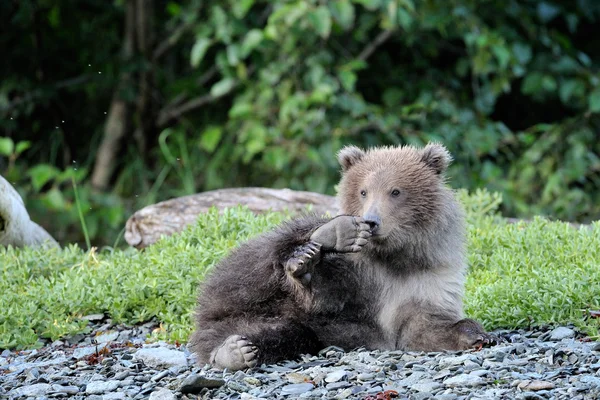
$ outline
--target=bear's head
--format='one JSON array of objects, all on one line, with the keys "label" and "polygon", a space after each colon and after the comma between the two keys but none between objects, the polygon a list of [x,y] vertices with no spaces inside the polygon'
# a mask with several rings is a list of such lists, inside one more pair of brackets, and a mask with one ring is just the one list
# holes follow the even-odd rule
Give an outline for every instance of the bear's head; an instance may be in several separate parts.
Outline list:
[{"label": "bear's head", "polygon": [[445,186],[445,172],[453,158],[442,144],[432,143],[421,149],[409,146],[374,148],[364,151],[354,146],[344,147],[337,156],[342,167],[342,177],[339,187],[338,197],[342,214],[362,216],[373,228],[373,243],[393,245],[397,243],[404,242],[412,236],[444,229],[460,212],[451,190]]}]

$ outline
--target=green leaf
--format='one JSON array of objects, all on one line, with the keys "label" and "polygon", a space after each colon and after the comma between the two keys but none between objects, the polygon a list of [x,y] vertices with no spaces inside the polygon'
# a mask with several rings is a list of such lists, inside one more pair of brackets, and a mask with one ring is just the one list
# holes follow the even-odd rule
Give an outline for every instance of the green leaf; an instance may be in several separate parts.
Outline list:
[{"label": "green leaf", "polygon": [[22,153],[22,152],[30,148],[31,146],[31,142],[29,141],[21,141],[16,144],[15,154],[18,155]]},{"label": "green leaf", "polygon": [[585,90],[585,84],[581,80],[577,79],[570,79],[563,82],[560,86],[559,92],[559,96],[562,102],[566,105],[568,105],[573,97],[576,98],[580,98],[584,96]]},{"label": "green leaf", "polygon": [[349,0],[336,0],[329,3],[330,11],[335,21],[345,30],[352,28],[355,18],[355,11],[354,7]]},{"label": "green leaf", "polygon": [[241,53],[243,58],[247,57],[262,41],[264,36],[263,32],[259,29],[251,29],[246,35],[241,45]]},{"label": "green leaf", "polygon": [[594,113],[596,113],[600,112],[600,88],[596,88],[595,90],[590,93],[588,98],[589,110]]},{"label": "green leaf", "polygon": [[234,66],[238,65],[239,64],[240,56],[239,46],[236,44],[232,44],[228,46],[227,47],[226,52],[229,65]]},{"label": "green leaf", "polygon": [[251,115],[253,108],[252,104],[244,102],[240,102],[233,105],[234,106],[230,109],[228,114],[230,118],[234,119],[239,118],[243,118]]},{"label": "green leaf", "polygon": [[409,30],[412,24],[413,20],[413,18],[411,14],[406,10],[402,8],[398,8],[397,13],[398,22],[401,27],[406,30]]},{"label": "green leaf", "polygon": [[526,44],[522,43],[515,43],[512,47],[512,51],[514,56],[519,63],[523,65],[528,63],[531,59],[532,55],[532,51],[530,46]]},{"label": "green leaf", "polygon": [[379,0],[353,0],[354,3],[361,4],[367,9],[373,11],[377,9],[381,5],[381,1]]},{"label": "green leaf", "polygon": [[331,20],[331,14],[329,10],[326,6],[319,6],[308,14],[308,18],[311,23],[319,35],[324,39],[330,36],[332,23]]},{"label": "green leaf", "polygon": [[507,67],[511,57],[510,51],[503,45],[496,45],[492,46],[492,51],[498,61],[499,66],[503,69]]},{"label": "green leaf", "polygon": [[196,41],[191,51],[191,55],[190,62],[192,67],[194,68],[198,67],[205,55],[207,51],[211,44],[210,40],[206,38],[200,38],[196,40]]},{"label": "green leaf", "polygon": [[357,77],[355,73],[351,71],[347,70],[343,70],[338,73],[338,76],[342,85],[346,91],[350,92],[354,91],[356,80],[357,82]]},{"label": "green leaf", "polygon": [[38,164],[28,170],[28,175],[30,176],[32,184],[36,191],[38,191],[48,182],[52,179],[59,175],[60,171],[55,167],[51,165],[47,164]]},{"label": "green leaf", "polygon": [[61,191],[57,188],[53,188],[46,193],[42,198],[45,205],[51,209],[58,210],[65,210],[67,207],[67,203],[64,196]]},{"label": "green leaf", "polygon": [[546,2],[540,2],[537,6],[537,10],[538,16],[542,22],[547,23],[553,19],[560,14],[561,10],[558,6],[553,5]]},{"label": "green leaf", "polygon": [[531,95],[537,92],[541,91],[542,85],[543,75],[539,72],[534,72],[527,75],[524,80],[522,84],[521,89],[522,93],[527,95]]},{"label": "green leaf", "polygon": [[202,134],[200,140],[200,147],[210,153],[214,152],[222,136],[222,131],[221,127],[214,126],[206,129]]},{"label": "green leaf", "polygon": [[245,17],[248,12],[255,2],[255,0],[233,0],[232,9],[233,14],[236,18],[241,19]]},{"label": "green leaf", "polygon": [[8,156],[12,155],[14,148],[14,143],[12,139],[10,138],[4,137],[0,137],[0,155]]},{"label": "green leaf", "polygon": [[171,1],[167,4],[167,5],[166,9],[169,15],[172,16],[179,16],[181,13],[181,6],[175,2]]},{"label": "green leaf", "polygon": [[235,84],[235,79],[231,78],[225,78],[220,81],[217,82],[211,87],[210,94],[215,97],[220,97],[230,92],[234,86]]}]

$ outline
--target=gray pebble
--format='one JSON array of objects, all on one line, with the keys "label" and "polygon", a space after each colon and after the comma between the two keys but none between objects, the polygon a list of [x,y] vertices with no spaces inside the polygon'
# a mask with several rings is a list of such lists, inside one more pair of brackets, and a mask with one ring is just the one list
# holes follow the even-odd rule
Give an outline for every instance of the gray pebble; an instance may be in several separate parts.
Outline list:
[{"label": "gray pebble", "polygon": [[187,365],[187,360],[184,353],[182,351],[159,347],[157,348],[142,348],[135,353],[133,359],[134,361],[141,360],[148,366],[152,368],[178,366]]},{"label": "gray pebble", "polygon": [[290,384],[285,386],[281,389],[281,393],[284,395],[298,395],[303,393],[308,392],[314,389],[314,385],[310,383],[301,383],[297,384]]},{"label": "gray pebble", "polygon": [[197,374],[190,374],[182,383],[180,389],[181,393],[198,393],[204,388],[217,388],[223,386],[225,383],[225,381],[221,379],[208,378]]},{"label": "gray pebble", "polygon": [[553,340],[560,340],[568,338],[571,338],[575,336],[575,332],[571,329],[566,327],[557,327],[551,332],[550,339]]},{"label": "gray pebble", "polygon": [[468,374],[460,374],[446,379],[443,383],[448,386],[453,387],[458,387],[467,386],[467,387],[484,385],[485,383],[484,379],[479,376]]},{"label": "gray pebble", "polygon": [[171,391],[165,388],[161,388],[151,393],[149,397],[149,400],[176,400],[177,398],[175,394]]},{"label": "gray pebble", "polygon": [[111,392],[116,390],[120,386],[120,382],[115,380],[109,381],[93,381],[88,383],[86,387],[86,394],[101,394]]}]

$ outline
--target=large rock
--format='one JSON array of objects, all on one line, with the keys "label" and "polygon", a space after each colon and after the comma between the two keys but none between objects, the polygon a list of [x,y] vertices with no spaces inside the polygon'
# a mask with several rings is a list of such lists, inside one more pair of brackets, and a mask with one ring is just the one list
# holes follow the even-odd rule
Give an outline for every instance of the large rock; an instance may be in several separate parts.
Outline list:
[{"label": "large rock", "polygon": [[11,245],[17,247],[45,245],[58,248],[58,244],[52,236],[40,226],[31,220],[23,201],[18,193],[6,179],[0,176],[0,245],[6,246]]},{"label": "large rock", "polygon": [[214,206],[221,210],[228,207],[234,207],[238,205],[245,205],[252,211],[258,214],[270,211],[288,211],[294,214],[305,212],[309,206],[314,213],[336,215],[338,208],[334,197],[316,193],[286,189],[252,188],[233,188],[210,191],[188,196],[176,198],[145,207],[132,215],[126,223],[125,239],[132,246],[139,248],[144,248],[156,242],[162,236],[168,236],[181,231],[188,225],[195,222],[199,214],[204,213]]}]

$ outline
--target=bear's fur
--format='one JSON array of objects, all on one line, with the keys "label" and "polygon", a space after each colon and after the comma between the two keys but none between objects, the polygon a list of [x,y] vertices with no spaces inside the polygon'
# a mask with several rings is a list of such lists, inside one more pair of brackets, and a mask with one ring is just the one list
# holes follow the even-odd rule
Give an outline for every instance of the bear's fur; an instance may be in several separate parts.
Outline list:
[{"label": "bear's fur", "polygon": [[220,368],[240,369],[296,357],[302,353],[314,353],[326,346],[335,345],[350,350],[354,348],[437,351],[442,350],[462,350],[489,342],[490,338],[478,322],[463,318],[462,299],[466,268],[464,219],[462,211],[451,190],[446,187],[444,174],[452,158],[442,145],[430,144],[421,149],[408,146],[375,148],[367,151],[351,146],[341,150],[338,157],[343,168],[338,197],[342,214],[332,219],[308,216],[293,220],[240,246],[218,264],[202,286],[196,314],[196,330],[189,341],[191,350],[197,352],[199,363],[211,363]]}]

